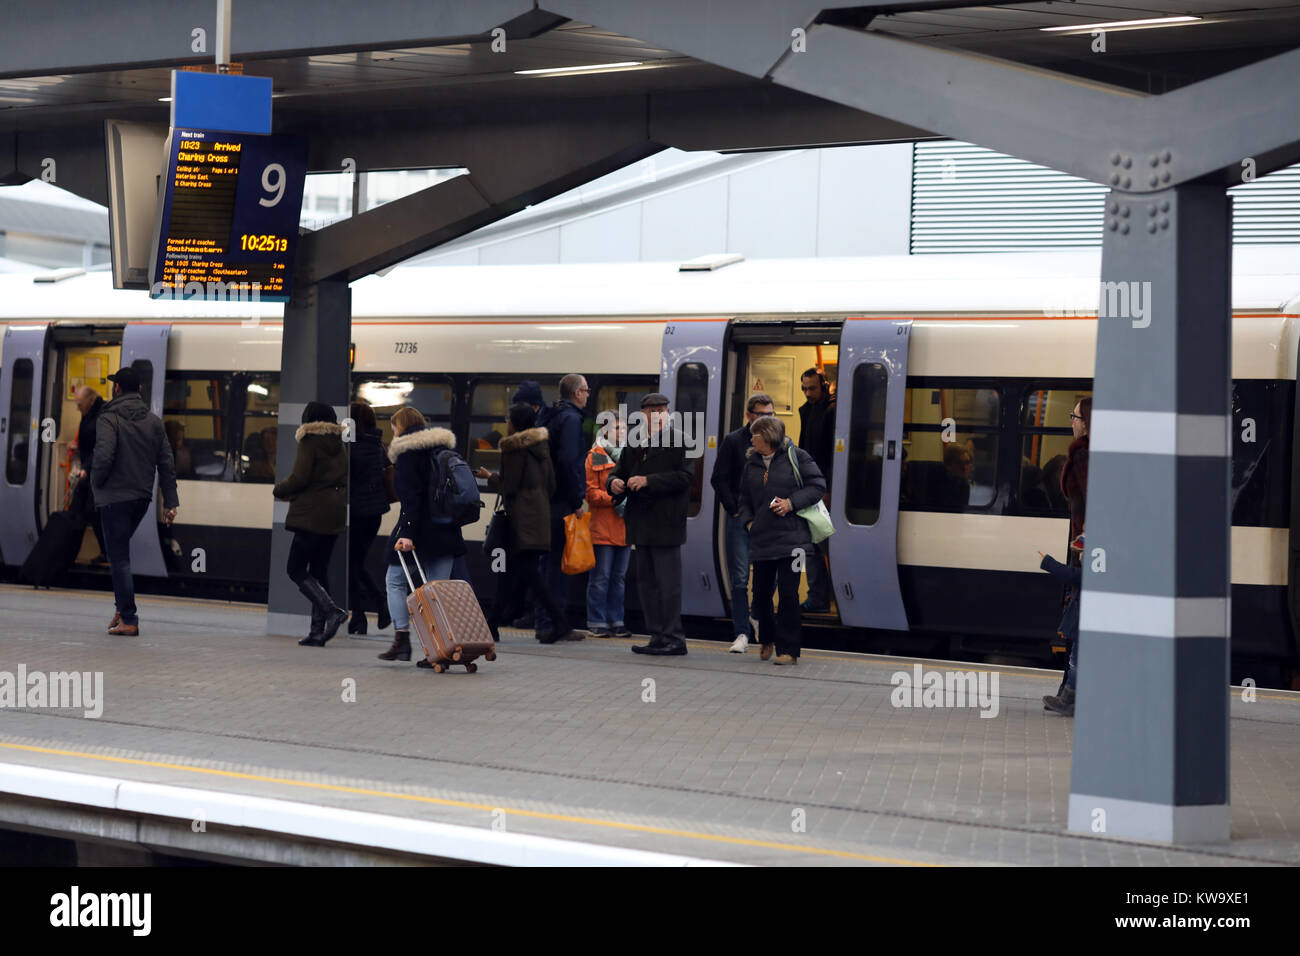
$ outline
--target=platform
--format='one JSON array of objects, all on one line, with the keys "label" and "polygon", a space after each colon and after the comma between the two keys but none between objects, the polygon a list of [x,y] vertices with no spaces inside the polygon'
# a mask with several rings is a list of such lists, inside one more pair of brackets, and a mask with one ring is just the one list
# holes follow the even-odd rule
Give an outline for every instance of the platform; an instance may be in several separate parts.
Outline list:
[{"label": "platform", "polygon": [[[1232,701],[1232,843],[1175,848],[1065,832],[1073,722],[1043,711],[1040,696],[1056,689],[1058,672],[1000,667],[998,714],[984,719],[977,708],[895,708],[890,675],[915,663],[901,658],[808,651],[797,669],[726,653],[726,645],[694,640],[685,658],[645,659],[613,639],[541,647],[524,632],[506,632],[497,662],[443,675],[375,658],[387,637],[337,638],[322,650],[263,635],[265,608],[167,598],[141,598],[142,635],[123,639],[105,634],[113,603],[105,593],[45,591],[0,586],[0,672],[103,671],[103,714],[90,720],[79,710],[0,709],[0,791],[0,827],[40,827],[222,858],[282,862],[534,862],[957,865],[1300,865],[1300,694],[1261,689],[1255,702]],[[924,661],[926,670],[987,669]],[[343,700],[351,679],[356,701]]]}]

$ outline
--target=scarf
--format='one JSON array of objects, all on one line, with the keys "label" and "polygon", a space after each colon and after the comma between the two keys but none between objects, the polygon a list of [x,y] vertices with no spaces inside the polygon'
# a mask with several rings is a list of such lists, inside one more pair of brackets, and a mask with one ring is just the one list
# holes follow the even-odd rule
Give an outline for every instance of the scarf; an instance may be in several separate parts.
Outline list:
[{"label": "scarf", "polygon": [[598,436],[596,444],[617,464],[618,461],[624,446],[612,444],[604,435]]}]

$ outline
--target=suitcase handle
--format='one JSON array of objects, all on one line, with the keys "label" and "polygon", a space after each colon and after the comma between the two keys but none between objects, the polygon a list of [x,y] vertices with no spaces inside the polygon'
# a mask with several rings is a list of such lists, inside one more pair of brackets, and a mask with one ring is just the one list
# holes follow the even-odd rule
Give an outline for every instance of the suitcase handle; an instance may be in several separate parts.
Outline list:
[{"label": "suitcase handle", "polygon": [[[417,590],[404,560],[404,552],[398,549],[399,561],[401,565],[412,593]],[[413,560],[419,571],[422,579],[422,583],[427,584],[427,580],[422,565],[418,559],[418,554],[412,549]]]}]

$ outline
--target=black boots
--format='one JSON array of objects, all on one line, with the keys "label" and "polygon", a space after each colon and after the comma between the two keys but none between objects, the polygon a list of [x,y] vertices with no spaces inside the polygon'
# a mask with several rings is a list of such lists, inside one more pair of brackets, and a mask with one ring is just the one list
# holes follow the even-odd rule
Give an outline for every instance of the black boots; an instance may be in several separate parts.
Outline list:
[{"label": "black boots", "polygon": [[306,646],[322,646],[335,636],[339,628],[348,618],[348,612],[338,607],[324,587],[314,577],[306,576],[298,584],[299,589],[313,605],[313,619],[312,632],[298,644]]},{"label": "black boots", "polygon": [[1076,693],[1074,689],[1066,687],[1057,697],[1044,697],[1045,709],[1068,717],[1074,717]]},{"label": "black boots", "polygon": [[351,635],[363,635],[367,634],[368,624],[366,616],[364,612],[355,609],[348,624],[347,632]]},{"label": "black boots", "polygon": [[399,660],[404,661],[409,661],[411,656],[411,649],[409,631],[403,630],[396,630],[394,642],[388,650],[377,655],[379,659],[387,661]]}]

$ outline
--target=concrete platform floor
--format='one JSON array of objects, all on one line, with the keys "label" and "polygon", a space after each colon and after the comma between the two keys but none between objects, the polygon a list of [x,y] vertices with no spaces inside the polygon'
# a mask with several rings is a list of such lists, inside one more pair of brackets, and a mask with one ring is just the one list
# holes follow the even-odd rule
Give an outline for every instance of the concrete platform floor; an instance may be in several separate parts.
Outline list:
[{"label": "concrete platform floor", "polygon": [[[710,642],[693,642],[685,658],[649,659],[630,654],[627,641],[599,640],[541,647],[524,632],[506,632],[497,662],[444,674],[375,659],[389,637],[337,638],[324,649],[301,648],[291,639],[264,636],[265,608],[166,598],[141,598],[142,634],[134,639],[105,634],[113,603],[104,593],[47,591],[0,586],[0,671],[103,671],[105,678],[103,716],[88,720],[80,711],[0,709],[0,762],[361,810],[474,827],[504,826],[508,831],[752,864],[1300,865],[1300,694],[1262,689],[1256,702],[1232,701],[1232,843],[1176,848],[1063,832],[1068,801],[1072,721],[1044,712],[1039,697],[1056,689],[1058,672],[1000,667],[999,713],[982,719],[977,708],[917,709],[892,707],[890,675],[913,665],[906,659],[809,651],[797,668],[777,667]],[[925,666],[969,671],[964,664]]]}]

